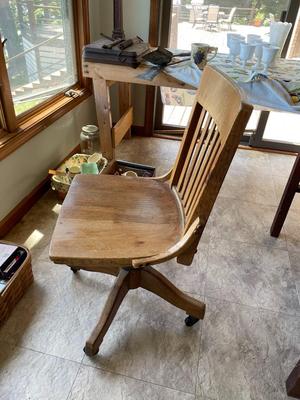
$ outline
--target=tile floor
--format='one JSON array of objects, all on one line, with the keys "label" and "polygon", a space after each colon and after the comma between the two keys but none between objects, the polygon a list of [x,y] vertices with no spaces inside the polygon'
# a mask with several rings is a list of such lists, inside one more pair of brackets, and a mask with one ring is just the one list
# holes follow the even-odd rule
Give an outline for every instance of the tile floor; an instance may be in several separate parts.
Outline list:
[{"label": "tile floor", "polygon": [[[183,323],[184,313],[151,294],[140,290],[129,293],[121,307],[102,345],[99,355],[91,359],[85,356],[82,350],[85,340],[96,322],[113,282],[113,277],[85,272],[73,275],[68,268],[51,264],[48,258],[48,247],[52,231],[60,208],[53,193],[47,193],[9,234],[5,239],[27,244],[32,251],[35,282],[0,331],[0,400],[7,400],[238,400],[286,400],[284,381],[300,356],[300,261],[300,196],[295,200],[280,238],[276,240],[269,237],[269,229],[286,180],[294,161],[293,157],[252,151],[238,150],[200,243],[198,252],[191,267],[184,267],[168,262],[158,267],[178,286],[208,303],[205,320],[188,329]],[[122,143],[117,154],[119,158],[156,165],[158,173],[163,173],[173,164],[179,142],[136,138]]]}]

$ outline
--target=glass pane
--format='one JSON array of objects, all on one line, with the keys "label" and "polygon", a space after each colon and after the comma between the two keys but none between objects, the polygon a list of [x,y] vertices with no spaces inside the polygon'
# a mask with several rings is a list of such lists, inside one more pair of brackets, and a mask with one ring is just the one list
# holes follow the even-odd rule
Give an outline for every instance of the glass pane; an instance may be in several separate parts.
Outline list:
[{"label": "glass pane", "polygon": [[269,117],[265,131],[263,136],[263,140],[269,140],[277,142],[294,144],[299,145],[300,143],[300,134],[299,130],[300,124],[300,115],[288,113],[272,112]]},{"label": "glass pane", "polygon": [[5,47],[5,54],[16,114],[19,115],[69,87],[77,81],[75,58],[75,52],[72,7],[72,0],[0,0],[0,30],[2,37],[7,39]]},{"label": "glass pane", "polygon": [[[171,29],[169,39],[169,47],[186,50],[190,50],[192,42],[198,42],[207,43],[218,48],[218,52],[228,54],[229,50],[227,47],[227,33],[232,32],[239,33],[245,36],[248,34],[257,34],[267,41],[269,40],[270,23],[272,20],[279,21],[282,11],[287,9],[290,0],[264,1],[242,0],[241,1],[231,0],[173,0],[171,24]],[[169,125],[186,126],[191,108],[187,107],[171,105],[165,105],[163,112],[163,125]],[[218,15],[215,23],[208,23],[208,11],[211,4],[219,6]],[[246,130],[255,130],[259,119],[260,112],[255,110],[247,126]],[[300,36],[300,21],[299,23],[299,38]],[[299,41],[299,54],[300,52],[300,39]]]},{"label": "glass pane", "polygon": [[[272,20],[280,20],[281,12],[287,9],[290,0],[264,1],[242,0],[238,1],[234,0],[173,0],[171,30],[169,46],[172,48],[177,48],[187,50],[191,50],[191,43],[196,42],[200,42],[207,43],[213,46],[217,46],[220,53],[229,53],[227,46],[227,32],[232,32],[239,33],[243,35],[252,34],[259,34],[264,40],[268,40],[269,27]],[[218,6],[218,15],[210,21],[209,18],[209,11],[211,5]]]},{"label": "glass pane", "polygon": [[184,127],[187,125],[192,108],[193,107],[187,106],[189,107],[179,106],[165,105],[163,108],[163,124],[173,126]]},{"label": "glass pane", "polygon": [[[188,123],[189,117],[193,107],[187,106],[188,107],[181,106],[167,105],[163,105],[163,125],[170,126],[186,127]],[[260,117],[260,111],[254,110],[249,120],[246,130],[251,131],[255,131]],[[248,136],[254,132],[247,132]]]}]

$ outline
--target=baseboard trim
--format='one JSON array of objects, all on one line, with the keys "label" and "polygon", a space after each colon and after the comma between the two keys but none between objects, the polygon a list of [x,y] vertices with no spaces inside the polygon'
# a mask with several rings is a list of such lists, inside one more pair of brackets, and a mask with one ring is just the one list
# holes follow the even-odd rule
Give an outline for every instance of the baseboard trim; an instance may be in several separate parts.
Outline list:
[{"label": "baseboard trim", "polygon": [[[24,216],[43,195],[49,190],[50,186],[51,177],[48,175],[19,203],[17,205],[9,214],[0,221],[0,238],[2,238],[9,233],[9,232]],[[59,165],[74,154],[80,152],[80,147],[78,144],[59,164]]]}]

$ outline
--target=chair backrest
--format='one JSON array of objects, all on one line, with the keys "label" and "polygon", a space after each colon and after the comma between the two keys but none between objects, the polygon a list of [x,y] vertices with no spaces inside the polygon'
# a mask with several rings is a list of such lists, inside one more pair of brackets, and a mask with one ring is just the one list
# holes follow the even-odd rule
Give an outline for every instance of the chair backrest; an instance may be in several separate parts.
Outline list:
[{"label": "chair backrest", "polygon": [[197,18],[202,18],[204,14],[203,13],[203,6],[201,5],[192,5],[193,13],[194,11],[194,16],[197,20]]},{"label": "chair backrest", "polygon": [[231,22],[229,23],[233,22],[233,19],[235,15],[237,8],[238,7],[233,7],[230,12],[228,19],[228,22]]},{"label": "chair backrest", "polygon": [[219,11],[220,7],[218,6],[213,5],[209,5],[208,9],[207,18],[207,22],[210,23],[217,23],[218,21]]},{"label": "chair backrest", "polygon": [[181,205],[184,222],[184,235],[188,231],[199,217],[201,234],[202,233],[238,145],[252,112],[252,106],[243,103],[241,92],[234,82],[227,78],[217,69],[207,66],[204,70],[188,125],[186,129],[171,177],[170,184]]}]

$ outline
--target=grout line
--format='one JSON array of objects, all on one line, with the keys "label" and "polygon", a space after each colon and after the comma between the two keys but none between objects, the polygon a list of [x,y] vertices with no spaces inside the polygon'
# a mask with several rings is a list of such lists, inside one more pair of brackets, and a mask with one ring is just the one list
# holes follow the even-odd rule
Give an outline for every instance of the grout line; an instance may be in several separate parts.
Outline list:
[{"label": "grout line", "polygon": [[231,242],[240,244],[244,244],[249,246],[256,247],[263,249],[268,248],[266,249],[272,250],[276,250],[288,252],[288,244],[286,238],[285,232],[283,230],[281,234],[283,236],[281,237],[284,242],[286,246],[287,247],[277,247],[271,244],[270,245],[245,241],[233,239],[229,239],[221,237],[211,237],[211,234],[209,234],[210,238],[209,239],[209,243],[205,244],[210,244],[211,242],[220,243],[220,241],[225,241],[229,243]]},{"label": "grout line", "polygon": [[[204,325],[204,320],[205,319],[201,320],[201,328],[200,326],[201,331],[199,341],[198,358],[197,356],[196,371],[195,388],[194,393],[195,399],[196,399],[198,388],[199,372],[198,374],[199,369],[199,365],[201,352],[202,346],[202,341]],[[203,300],[205,304],[205,295]]]},{"label": "grout line", "polygon": [[33,353],[39,354],[45,356],[68,362],[75,364],[77,364],[78,368],[75,376],[73,381],[69,392],[66,398],[66,400],[68,400],[72,389],[76,379],[77,379],[78,374],[81,367],[81,365],[79,362],[71,360],[61,357],[46,353],[45,353],[41,351],[35,350],[29,347],[21,346],[16,344],[10,343],[4,340],[1,340],[1,342],[5,343],[9,346],[13,348],[15,348],[29,351]]},{"label": "grout line", "polygon": [[181,390],[173,388],[172,387],[153,382],[149,381],[139,378],[128,375],[108,369],[106,369],[97,365],[92,365],[83,363],[82,366],[85,367],[90,368],[114,375],[119,376],[133,380],[141,382],[159,387],[164,388],[171,390],[175,392],[187,394],[196,396],[195,395],[194,393]]},{"label": "grout line", "polygon": [[261,207],[262,206],[268,208],[272,208],[277,209],[278,207],[278,205],[274,205],[262,203],[258,203],[253,201],[247,200],[242,199],[244,198],[240,198],[234,197],[236,198],[226,196],[222,194],[219,194],[217,198],[217,199],[222,198],[231,199],[229,200],[234,200],[240,203],[247,203],[253,205],[251,206],[256,205]]},{"label": "grout line", "polygon": [[75,382],[79,373],[80,367],[86,367],[91,368],[115,375],[142,382],[156,386],[172,390],[176,392],[194,395],[194,393],[181,390],[157,383],[138,378],[111,370],[102,368],[98,366],[85,363],[84,362],[85,355],[83,353],[82,361],[80,362],[67,359],[66,358],[50,354],[37,350],[35,350],[29,347],[21,346],[16,344],[10,343],[4,340],[0,341],[10,346],[20,349],[31,351],[31,352],[51,357],[56,359],[65,361],[73,363],[78,365],[78,369],[70,390],[66,399],[68,400]]},{"label": "grout line", "polygon": [[69,392],[66,398],[66,400],[70,400],[72,398],[70,398],[75,382],[76,381],[80,370],[82,366],[81,363],[78,368],[77,372],[74,379]]},{"label": "grout line", "polygon": [[292,318],[298,317],[300,314],[300,306],[299,308],[299,312],[298,312],[294,314],[289,314],[285,311],[277,311],[262,307],[258,307],[251,305],[240,303],[235,301],[231,301],[226,299],[220,299],[213,296],[207,295],[205,295],[205,298],[213,300],[220,302],[224,302],[226,303],[233,304],[247,308],[249,308],[257,311],[261,311],[268,312],[273,314],[280,315],[283,317],[287,317]]},{"label": "grout line", "polygon": [[26,350],[43,355],[56,358],[57,359],[80,365],[81,365],[81,362],[69,359],[61,356],[55,355],[45,352],[23,345],[21,345],[4,340],[6,339],[1,339],[0,342],[2,342],[8,345],[9,346],[14,347],[20,349]]}]

